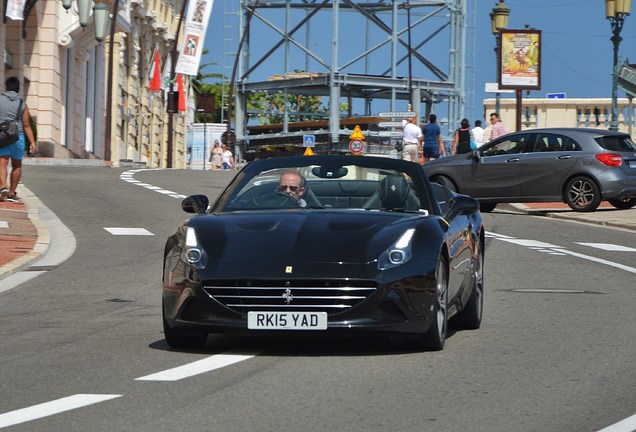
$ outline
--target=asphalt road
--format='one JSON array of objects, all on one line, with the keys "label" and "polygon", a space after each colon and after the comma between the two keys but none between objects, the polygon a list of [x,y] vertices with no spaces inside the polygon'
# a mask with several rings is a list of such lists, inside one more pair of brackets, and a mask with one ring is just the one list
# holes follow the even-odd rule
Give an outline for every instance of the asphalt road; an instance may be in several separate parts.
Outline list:
[{"label": "asphalt road", "polygon": [[[232,173],[177,170],[148,170],[139,172],[106,168],[31,166],[24,170],[23,182],[75,234],[76,252],[60,265],[0,295],[0,425],[16,423],[10,431],[273,431],[560,431],[598,431],[636,414],[635,330],[635,251],[616,247],[636,247],[636,233],[499,211],[485,216],[488,233],[485,268],[486,288],[484,319],[481,330],[452,333],[443,352],[413,353],[400,343],[382,338],[240,338],[212,335],[204,352],[171,351],[163,341],[160,304],[162,243],[176,225],[189,215],[181,211],[179,194],[204,193],[215,197]],[[150,235],[112,235],[112,228],[143,228]]]}]

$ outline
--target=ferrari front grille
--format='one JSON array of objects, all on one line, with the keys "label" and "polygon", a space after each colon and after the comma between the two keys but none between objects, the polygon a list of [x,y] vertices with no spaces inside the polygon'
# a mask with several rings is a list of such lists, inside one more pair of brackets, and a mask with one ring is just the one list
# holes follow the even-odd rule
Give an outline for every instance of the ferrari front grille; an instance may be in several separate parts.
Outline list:
[{"label": "ferrari front grille", "polygon": [[206,281],[203,285],[205,291],[208,295],[232,310],[242,313],[261,310],[275,311],[286,310],[303,310],[322,311],[333,314],[348,310],[361,302],[372,294],[376,289],[376,285],[373,281],[311,280],[291,280],[283,281],[253,280]]}]

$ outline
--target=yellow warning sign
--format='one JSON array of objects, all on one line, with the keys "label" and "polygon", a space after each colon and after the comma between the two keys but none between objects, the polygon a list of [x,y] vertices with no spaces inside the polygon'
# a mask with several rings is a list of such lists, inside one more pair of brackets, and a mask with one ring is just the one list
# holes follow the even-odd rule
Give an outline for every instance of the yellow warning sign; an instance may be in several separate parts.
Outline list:
[{"label": "yellow warning sign", "polygon": [[366,138],[365,137],[362,133],[361,129],[359,125],[356,125],[352,133],[349,137],[350,139],[355,140],[363,140]]},{"label": "yellow warning sign", "polygon": [[310,156],[314,155],[314,153],[312,149],[312,147],[307,147],[303,155],[304,156]]}]

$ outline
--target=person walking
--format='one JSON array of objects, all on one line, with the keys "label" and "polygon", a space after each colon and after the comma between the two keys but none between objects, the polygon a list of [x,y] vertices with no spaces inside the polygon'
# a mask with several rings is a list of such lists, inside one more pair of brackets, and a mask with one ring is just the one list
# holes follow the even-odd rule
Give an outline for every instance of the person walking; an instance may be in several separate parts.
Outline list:
[{"label": "person walking", "polygon": [[225,144],[222,144],[222,166],[223,170],[230,170],[234,168],[234,158],[232,153],[227,147]]},{"label": "person walking", "polygon": [[460,124],[460,128],[455,131],[452,147],[451,155],[467,153],[471,152],[470,140],[471,138],[471,133],[470,124],[467,118],[462,119]]},{"label": "person walking", "polygon": [[484,134],[485,130],[482,126],[482,124],[481,120],[475,120],[475,125],[472,130],[473,137],[476,144],[477,148],[481,147],[484,143]]},{"label": "person walking", "polygon": [[439,126],[436,122],[436,114],[429,114],[429,121],[422,130],[424,136],[423,157],[425,162],[430,160],[439,158],[440,156],[446,156],[446,152],[441,135],[441,130]]},{"label": "person walking", "polygon": [[[34,134],[30,124],[30,116],[28,108],[25,102],[19,97],[20,85],[20,80],[16,77],[9,77],[5,83],[5,92],[0,95],[0,121],[18,119],[18,128],[19,136],[16,142],[0,149],[0,201],[5,201],[17,203],[21,202],[17,196],[16,189],[21,179],[22,165],[22,160],[25,154],[25,137],[29,143],[29,153],[34,153],[36,144]],[[9,186],[7,189],[8,164],[11,159],[11,172]]]},{"label": "person walking", "polygon": [[220,146],[219,140],[214,140],[213,147],[210,154],[209,161],[211,164],[213,170],[217,170],[221,168],[222,164],[222,155],[223,151]]},{"label": "person walking", "polygon": [[416,118],[408,117],[402,120],[402,138],[403,142],[402,159],[409,161],[418,162],[418,156],[422,154],[423,134],[421,128],[416,123]]},{"label": "person walking", "polygon": [[490,137],[490,140],[493,140],[508,133],[500,119],[499,114],[495,112],[490,114],[490,121],[492,125],[492,129]]}]

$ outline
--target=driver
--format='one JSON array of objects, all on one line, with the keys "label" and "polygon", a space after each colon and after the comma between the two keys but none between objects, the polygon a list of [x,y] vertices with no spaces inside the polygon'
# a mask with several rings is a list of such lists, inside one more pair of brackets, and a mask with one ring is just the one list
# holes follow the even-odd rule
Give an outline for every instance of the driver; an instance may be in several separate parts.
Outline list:
[{"label": "driver", "polygon": [[305,191],[305,186],[306,180],[297,170],[288,170],[283,172],[280,178],[278,188],[277,187],[278,192],[285,193],[296,199],[301,207],[306,207],[307,205],[306,201],[302,197]]}]

